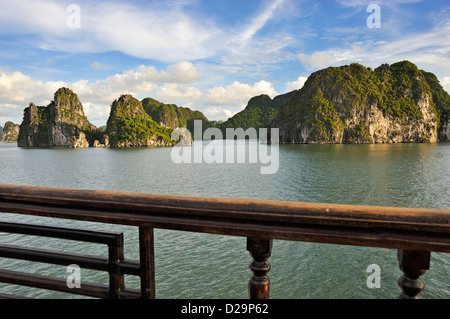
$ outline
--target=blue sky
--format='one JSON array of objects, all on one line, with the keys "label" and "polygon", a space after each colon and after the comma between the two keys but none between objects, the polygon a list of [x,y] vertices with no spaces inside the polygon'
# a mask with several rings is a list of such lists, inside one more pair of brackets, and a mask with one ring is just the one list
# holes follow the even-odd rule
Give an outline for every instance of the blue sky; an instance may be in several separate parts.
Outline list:
[{"label": "blue sky", "polygon": [[[422,69],[435,73],[446,90],[450,92],[450,2],[446,0],[397,0],[387,1],[345,0],[329,1],[285,0],[231,1],[221,0],[119,1],[1,0],[0,5],[0,125],[9,120],[20,124],[24,108],[31,102],[40,105],[48,105],[58,87],[69,87],[78,94],[89,120],[97,126],[106,125],[111,103],[122,94],[129,93],[138,98],[152,97],[162,102],[190,107],[202,111],[210,120],[224,120],[243,109],[250,98],[260,94],[267,94],[273,97],[301,87],[311,73],[325,67],[343,65],[356,62],[374,68],[381,64],[409,60]],[[375,11],[368,10],[369,4],[378,4],[380,28],[370,28],[367,21],[373,21]]]}]

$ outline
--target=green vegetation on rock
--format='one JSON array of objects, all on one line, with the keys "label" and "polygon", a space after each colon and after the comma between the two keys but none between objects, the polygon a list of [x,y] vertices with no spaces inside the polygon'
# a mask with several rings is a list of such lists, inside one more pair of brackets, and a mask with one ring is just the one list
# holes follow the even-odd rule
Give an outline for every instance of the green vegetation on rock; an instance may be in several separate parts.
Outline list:
[{"label": "green vegetation on rock", "polygon": [[91,144],[95,141],[89,139],[97,137],[97,128],[88,121],[84,113],[82,104],[79,100],[77,95],[67,88],[60,88],[55,92],[53,101],[47,106],[37,106],[32,103],[24,111],[24,116],[20,128],[18,140],[18,146],[23,147],[42,147],[65,146],[71,146],[71,142],[74,136],[79,136],[80,133],[84,133],[87,140],[83,145]]},{"label": "green vegetation on rock", "polygon": [[172,129],[181,128],[187,128],[192,135],[194,135],[194,120],[202,120],[202,131],[203,131],[212,126],[212,125],[202,112],[183,107],[178,106],[174,104],[164,104],[150,97],[142,100],[142,104],[145,111],[155,122],[164,127]]},{"label": "green vegetation on rock", "polygon": [[422,70],[422,74],[424,75],[427,82],[431,90],[434,103],[435,103],[437,112],[440,119],[440,125],[442,125],[449,120],[450,116],[450,95],[445,91],[435,75],[433,73],[427,72]]},{"label": "green vegetation on rock", "polygon": [[[443,91],[432,89],[426,75],[412,63],[407,60],[390,65],[384,64],[374,70],[356,63],[338,67],[330,67],[313,73],[307,80],[302,89],[298,90],[291,99],[280,107],[276,116],[272,122],[270,127],[279,127],[281,142],[290,143],[356,143],[428,141],[434,141],[437,135],[436,130],[439,125],[439,113],[444,113],[446,108],[440,100],[446,100]],[[384,127],[378,122],[385,123]],[[427,115],[426,120],[423,111]]]},{"label": "green vegetation on rock", "polygon": [[172,130],[161,126],[152,119],[144,110],[142,103],[138,100],[130,95],[123,95],[118,99],[113,102],[105,133],[109,136],[110,142],[112,147],[143,146],[169,146],[175,144],[171,139]]},{"label": "green vegetation on rock", "polygon": [[214,125],[223,131],[224,137],[226,132],[226,128],[243,128],[245,131],[249,128],[254,128],[258,131],[259,128],[267,128],[278,112],[279,107],[294,95],[295,91],[274,97],[276,98],[272,99],[267,95],[265,94],[254,97],[250,99],[245,109],[235,115],[224,122],[215,123]]},{"label": "green vegetation on rock", "polygon": [[315,120],[312,125],[314,132],[314,138],[317,140],[323,140],[327,141],[331,140],[334,133],[340,130],[343,130],[344,126],[337,112],[332,103],[323,97],[323,93],[319,87],[316,94],[313,98],[312,106],[314,107],[313,111],[315,114]]},{"label": "green vegetation on rock", "polygon": [[377,96],[379,105],[385,113],[397,117],[404,118],[407,116],[412,116],[419,119],[423,119],[423,115],[418,107],[417,103],[422,98],[422,94],[430,94],[430,88],[421,71],[412,63],[408,61],[403,61],[390,65],[385,64],[374,70],[379,80],[378,85],[381,93]]}]

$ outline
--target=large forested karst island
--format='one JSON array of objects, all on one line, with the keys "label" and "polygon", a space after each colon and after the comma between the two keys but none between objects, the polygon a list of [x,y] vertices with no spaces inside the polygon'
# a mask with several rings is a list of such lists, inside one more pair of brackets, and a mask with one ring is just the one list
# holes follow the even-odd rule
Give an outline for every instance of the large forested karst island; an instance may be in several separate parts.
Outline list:
[{"label": "large forested karst island", "polygon": [[84,113],[83,107],[76,94],[69,89],[65,88],[61,88],[54,94],[54,100],[46,107],[38,106],[31,102],[29,106],[24,111],[23,121],[20,126],[20,130],[18,140],[18,147],[44,147],[67,146],[75,148],[89,147],[88,138],[92,138],[98,129],[89,122]]},{"label": "large forested karst island", "polygon": [[356,63],[339,67],[331,67],[312,73],[301,89],[277,96],[272,99],[265,94],[250,99],[246,108],[224,122],[209,121],[201,112],[171,104],[164,104],[149,97],[140,101],[130,95],[123,95],[112,103],[106,128],[97,128],[89,122],[84,113],[83,107],[76,94],[67,88],[61,88],[55,93],[53,101],[47,106],[35,106],[32,102],[25,110],[17,142],[19,147],[47,147],[62,146],[75,148],[98,147],[154,147],[173,146],[178,142],[170,139],[174,128],[183,127],[194,133],[194,120],[201,120],[203,130],[214,126],[225,132],[227,128],[279,128],[279,142],[285,143],[406,143],[450,141],[450,96],[442,87],[434,74],[420,70],[411,62],[403,61],[390,65],[384,64],[373,70]]},{"label": "large forested karst island", "polygon": [[417,142],[436,142],[440,140],[449,140],[448,127],[448,116],[450,109],[450,97],[442,88],[434,75],[420,70],[412,62],[404,61],[389,65],[385,64],[373,70],[358,64],[328,68],[311,74],[301,89],[286,103],[282,105],[269,126],[279,128],[280,143],[394,143]]}]

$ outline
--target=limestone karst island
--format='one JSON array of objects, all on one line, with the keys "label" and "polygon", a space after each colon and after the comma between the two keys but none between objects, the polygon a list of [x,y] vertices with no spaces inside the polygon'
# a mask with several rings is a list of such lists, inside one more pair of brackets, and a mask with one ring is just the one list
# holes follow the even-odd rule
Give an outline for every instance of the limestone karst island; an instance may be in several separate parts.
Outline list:
[{"label": "limestone karst island", "polygon": [[201,112],[170,104],[165,104],[150,98],[139,100],[130,95],[123,95],[112,102],[109,118],[105,129],[98,128],[91,124],[84,113],[82,104],[75,93],[67,88],[61,88],[55,93],[53,101],[48,106],[37,106],[32,102],[24,111],[21,126],[8,121],[0,133],[0,140],[7,142],[17,142],[19,147],[67,147],[76,148],[99,147],[154,147],[173,146],[177,141],[171,140],[171,132],[178,127],[186,127],[192,132],[194,120],[202,120],[203,128],[216,127],[223,131],[227,128],[279,128],[279,143],[432,143],[450,140],[450,96],[442,87],[434,74],[419,69],[407,60],[390,65],[384,64],[373,70],[356,63],[339,67],[331,67],[312,73],[302,88],[273,98],[266,95],[252,97],[245,109],[224,122],[209,121]]}]

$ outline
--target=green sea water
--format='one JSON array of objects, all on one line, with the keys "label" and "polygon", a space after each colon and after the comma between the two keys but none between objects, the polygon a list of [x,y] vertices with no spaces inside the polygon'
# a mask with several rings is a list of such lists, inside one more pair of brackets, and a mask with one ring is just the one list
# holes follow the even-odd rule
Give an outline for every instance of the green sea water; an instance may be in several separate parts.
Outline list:
[{"label": "green sea water", "polygon": [[[304,145],[282,145],[278,147],[278,169],[275,174],[261,175],[261,163],[174,163],[171,148],[113,149],[24,149],[12,144],[0,143],[0,183],[41,186],[112,190],[160,194],[259,199],[306,202],[450,209],[450,144]],[[297,299],[320,298],[396,298],[400,292],[396,281],[401,275],[395,250],[275,240],[270,261],[271,298],[293,298]],[[248,267],[251,259],[246,250],[246,238],[155,229],[156,298],[247,298],[247,284],[251,273]],[[117,231],[123,232],[125,237],[125,258],[137,260],[137,229],[133,227],[15,215],[0,212],[0,220],[38,223]],[[426,286],[420,298],[450,298],[450,254],[432,253],[430,270],[421,277]],[[98,245],[0,233],[0,243],[96,254],[106,256],[106,249]],[[0,258],[0,268],[64,277],[68,275],[65,267]],[[43,298],[79,298],[78,296],[4,284],[0,284],[0,292]],[[369,288],[366,281],[371,274],[366,268],[373,263],[380,267],[380,288]],[[93,271],[82,270],[82,280],[107,283],[106,275]],[[139,287],[136,278],[127,275],[126,286]],[[249,150],[257,141],[239,141]]]}]

